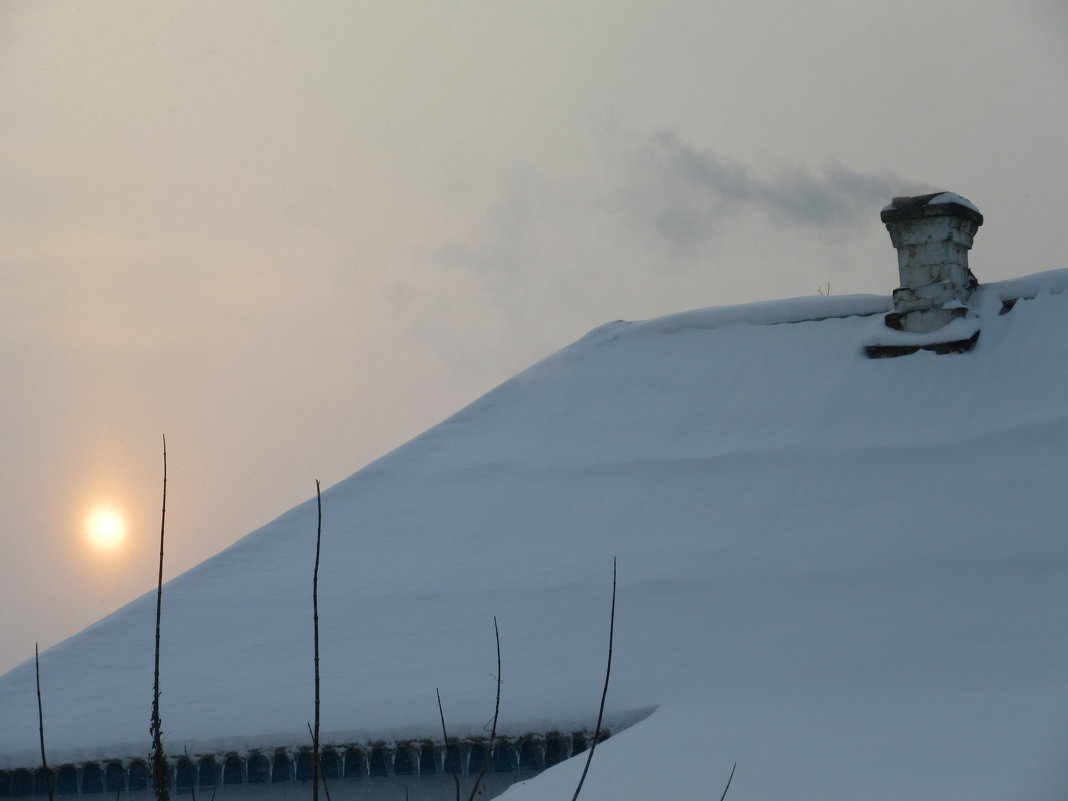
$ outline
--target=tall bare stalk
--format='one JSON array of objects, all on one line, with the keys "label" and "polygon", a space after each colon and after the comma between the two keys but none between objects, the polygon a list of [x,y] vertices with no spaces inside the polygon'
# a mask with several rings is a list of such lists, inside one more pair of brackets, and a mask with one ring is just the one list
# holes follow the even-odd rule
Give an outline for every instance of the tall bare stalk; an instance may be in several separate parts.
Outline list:
[{"label": "tall bare stalk", "polygon": [[586,778],[600,735],[611,670],[614,634],[614,624],[616,597],[617,559],[613,558],[613,579],[607,667],[598,716],[593,739],[583,771],[573,797],[572,801],[576,801]]},{"label": "tall bare stalk", "polygon": [[490,740],[481,770],[473,786],[468,801],[474,801],[480,784],[486,772],[489,763],[492,758],[499,712],[501,689],[501,658],[499,632],[496,615],[494,621],[497,658],[497,680],[495,710],[492,724]]},{"label": "tall bare stalk", "polygon": [[[440,693],[440,689],[436,688],[437,697],[444,741],[445,745],[444,757],[446,762],[448,762],[448,749],[449,745]],[[459,777],[456,770],[455,761],[449,764],[455,784],[455,791],[456,801],[460,801],[461,786]]]},{"label": "tall bare stalk", "polygon": [[159,708],[160,686],[160,644],[164,546],[166,505],[167,467],[166,439],[163,435],[163,489],[156,612],[153,703],[150,729],[153,741],[152,761],[153,779],[157,801],[168,801],[169,797],[167,785],[167,762],[162,743],[161,721]]},{"label": "tall bare stalk", "polygon": [[318,517],[315,562],[313,576],[313,616],[314,638],[314,729],[312,734],[313,746],[312,777],[313,784],[312,793],[312,801],[318,801],[319,797],[320,753],[320,666],[318,600],[318,574],[319,570],[322,520],[320,482],[316,479],[317,503]]},{"label": "tall bare stalk", "polygon": [[46,758],[44,734],[43,719],[43,710],[40,680],[39,661],[39,644],[35,642],[35,659],[36,681],[39,721],[39,726],[40,748],[42,767],[45,777],[48,796],[50,801],[54,801],[53,791],[51,779],[51,774],[47,764]]}]

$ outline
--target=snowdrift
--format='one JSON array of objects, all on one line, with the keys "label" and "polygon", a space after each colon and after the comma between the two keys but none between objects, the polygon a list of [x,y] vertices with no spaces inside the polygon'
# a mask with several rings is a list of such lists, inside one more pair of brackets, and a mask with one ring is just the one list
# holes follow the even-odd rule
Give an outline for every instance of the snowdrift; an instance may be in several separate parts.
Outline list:
[{"label": "snowdrift", "polygon": [[[582,796],[585,801],[717,798],[734,761],[739,762],[731,799],[1053,799],[1068,789],[1068,505],[1068,318],[1067,271],[979,289],[990,297],[1028,296],[1003,315],[986,302],[978,346],[969,354],[868,360],[861,346],[889,301],[869,296],[802,299],[604,325],[323,494],[323,565],[320,576],[325,741],[341,742],[440,737],[434,688],[441,688],[452,735],[481,734],[494,706],[493,614],[500,622],[504,668],[500,730],[507,735],[593,727],[606,655],[612,557],[619,559],[619,597],[609,725],[621,731],[600,746]],[[311,707],[310,587],[316,520],[313,498],[165,586],[162,714],[170,753],[206,753],[306,743]],[[155,598],[146,595],[41,655],[51,763],[146,754]],[[36,767],[36,705],[32,662],[0,678],[0,768]],[[581,766],[574,759],[506,792],[508,801],[570,797]]]}]

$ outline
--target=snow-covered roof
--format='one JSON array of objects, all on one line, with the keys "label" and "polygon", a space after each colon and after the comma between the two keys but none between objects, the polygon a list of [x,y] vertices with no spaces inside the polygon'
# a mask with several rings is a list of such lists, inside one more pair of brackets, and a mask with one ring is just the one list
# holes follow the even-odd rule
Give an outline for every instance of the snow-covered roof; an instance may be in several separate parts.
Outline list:
[{"label": "snow-covered roof", "polygon": [[[507,734],[593,727],[605,664],[612,558],[620,560],[616,647],[608,710],[613,730],[634,724],[601,745],[583,793],[584,801],[693,798],[720,790],[733,761],[740,763],[731,798],[845,799],[1049,798],[1068,785],[1068,638],[1062,635],[1068,596],[1068,542],[1062,484],[1068,471],[1068,298],[1068,270],[981,287],[982,336],[969,354],[869,360],[862,353],[866,334],[890,302],[871,296],[814,298],[694,312],[638,323],[610,323],[521,373],[455,415],[323,493],[323,564],[320,574],[324,741],[368,743],[439,735],[435,688],[440,688],[452,735],[481,734],[494,709],[494,614],[500,623],[503,668],[500,730]],[[169,752],[212,753],[306,742],[312,701],[311,576],[316,520],[313,498],[164,586],[162,716]],[[147,753],[155,594],[139,599],[41,655],[50,763]],[[0,768],[37,765],[33,664],[26,662],[0,679]],[[508,792],[509,801],[557,797],[572,792],[579,766],[565,763]],[[991,298],[1029,297],[1004,315]]]}]

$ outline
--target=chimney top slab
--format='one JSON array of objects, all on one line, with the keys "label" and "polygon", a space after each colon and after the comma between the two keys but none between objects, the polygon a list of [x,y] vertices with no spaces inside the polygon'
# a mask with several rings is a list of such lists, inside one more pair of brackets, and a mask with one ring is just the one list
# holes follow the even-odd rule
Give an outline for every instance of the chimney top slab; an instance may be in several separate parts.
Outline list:
[{"label": "chimney top slab", "polygon": [[972,221],[976,226],[983,225],[983,216],[976,206],[963,197],[950,192],[938,192],[924,195],[908,197],[896,197],[891,204],[883,208],[881,212],[882,223],[896,223],[914,221],[935,217],[957,217]]}]

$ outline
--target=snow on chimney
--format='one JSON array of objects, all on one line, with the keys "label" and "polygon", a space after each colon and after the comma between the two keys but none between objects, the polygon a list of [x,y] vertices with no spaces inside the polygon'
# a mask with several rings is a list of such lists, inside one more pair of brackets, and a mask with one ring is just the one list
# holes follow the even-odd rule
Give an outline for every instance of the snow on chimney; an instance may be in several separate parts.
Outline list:
[{"label": "snow on chimney", "polygon": [[899,197],[881,211],[881,221],[885,223],[893,245],[897,250],[901,286],[893,292],[894,311],[886,318],[887,325],[898,330],[921,334],[935,331],[968,314],[968,302],[978,283],[968,266],[968,252],[983,218],[977,207],[961,196],[947,192],[911,197]]}]

